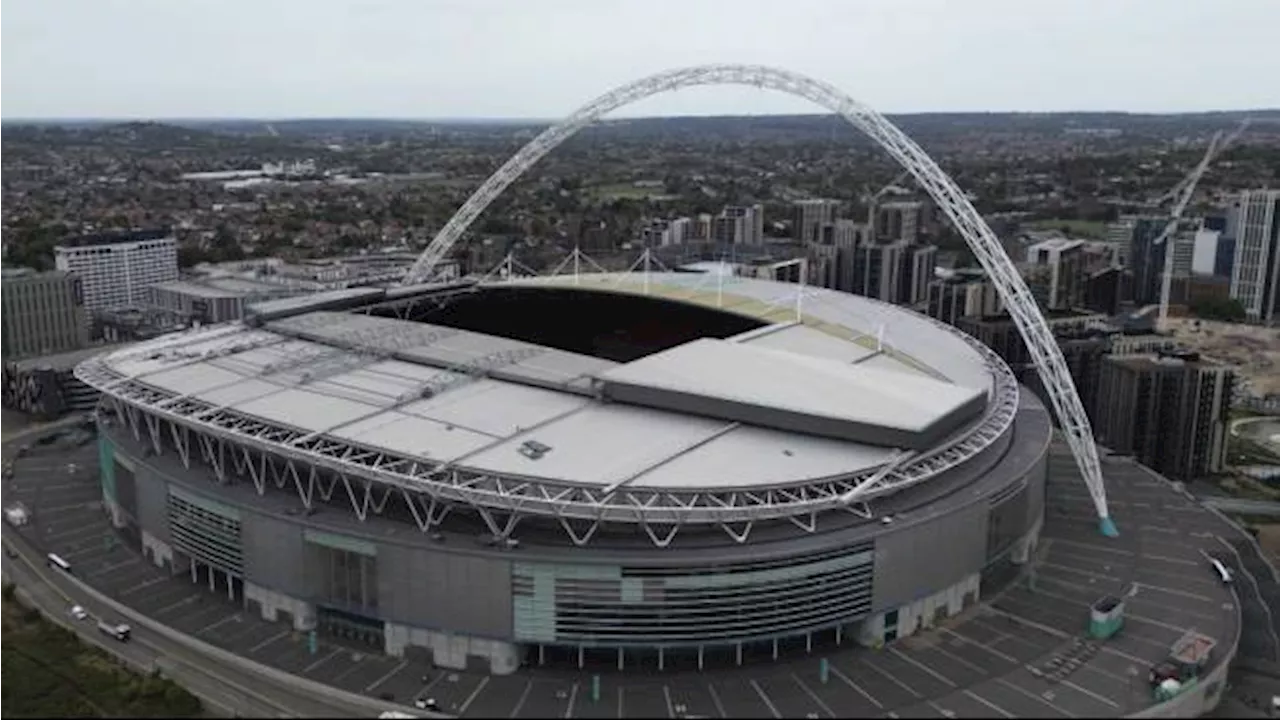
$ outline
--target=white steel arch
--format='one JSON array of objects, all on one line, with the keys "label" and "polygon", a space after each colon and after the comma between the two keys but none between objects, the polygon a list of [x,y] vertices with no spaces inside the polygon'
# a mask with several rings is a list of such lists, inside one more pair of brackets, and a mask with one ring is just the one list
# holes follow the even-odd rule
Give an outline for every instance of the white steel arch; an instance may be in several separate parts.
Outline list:
[{"label": "white steel arch", "polygon": [[1103,533],[1112,537],[1117,532],[1109,516],[1103,478],[1091,427],[1057,343],[1027,287],[993,233],[964,193],[912,139],[874,110],[850,98],[832,85],[789,71],[758,65],[714,64],[670,70],[623,85],[595,99],[525,145],[476,190],[426,248],[405,277],[405,284],[430,280],[434,269],[479,214],[502,192],[536,162],[587,125],[611,111],[656,94],[693,86],[736,84],[772,89],[807,99],[843,117],[888,152],[925,189],[961,233],[997,289],[1026,344],[1095,505]]}]

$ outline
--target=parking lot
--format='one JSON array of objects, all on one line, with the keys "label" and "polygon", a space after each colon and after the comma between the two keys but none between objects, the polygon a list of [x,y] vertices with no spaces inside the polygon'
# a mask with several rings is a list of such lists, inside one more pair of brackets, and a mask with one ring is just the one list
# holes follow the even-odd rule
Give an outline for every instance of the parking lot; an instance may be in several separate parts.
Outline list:
[{"label": "parking lot", "polygon": [[[33,510],[33,520],[21,533],[41,550],[57,552],[89,583],[160,622],[263,663],[352,691],[404,702],[430,696],[444,712],[475,717],[826,717],[867,715],[889,717],[1078,717],[1123,715],[1150,704],[1145,672],[1189,628],[1228,642],[1235,634],[1235,610],[1201,552],[1221,553],[1235,530],[1132,464],[1107,462],[1114,517],[1123,535],[1116,540],[1099,536],[1089,497],[1063,448],[1053,456],[1046,523],[1033,572],[1024,575],[1002,594],[943,626],[878,650],[850,648],[826,655],[830,670],[824,684],[818,657],[703,672],[642,670],[600,675],[598,698],[592,698],[592,675],[563,670],[529,669],[505,678],[435,669],[422,662],[385,657],[374,648],[347,647],[322,636],[313,655],[303,635],[246,613],[220,589],[192,583],[189,576],[173,577],[145,562],[109,528],[99,501],[95,447],[35,447],[16,463],[15,479],[6,487],[6,504],[18,498]],[[1077,655],[1076,642],[1087,626],[1089,604],[1106,593],[1127,595],[1126,627],[1117,637],[1100,645],[1069,675],[1055,683],[1036,674],[1053,659]]]}]

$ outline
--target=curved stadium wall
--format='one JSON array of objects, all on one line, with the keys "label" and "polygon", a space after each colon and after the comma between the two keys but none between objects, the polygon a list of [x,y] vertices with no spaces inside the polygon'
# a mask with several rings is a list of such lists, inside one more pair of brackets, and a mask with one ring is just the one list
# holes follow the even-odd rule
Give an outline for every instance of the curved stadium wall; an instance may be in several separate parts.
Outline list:
[{"label": "curved stadium wall", "polygon": [[523,662],[576,661],[605,654],[643,663],[661,648],[659,663],[688,658],[741,662],[744,654],[775,653],[793,646],[857,641],[870,646],[902,637],[975,603],[985,588],[1000,583],[1034,546],[1042,518],[1050,419],[1038,402],[1025,393],[1019,415],[1008,437],[962,468],[889,498],[895,510],[891,524],[850,516],[845,526],[810,535],[785,522],[757,529],[745,544],[726,544],[722,535],[686,534],[666,549],[631,539],[634,529],[604,528],[590,545],[575,548],[555,530],[528,519],[515,549],[476,542],[484,526],[460,514],[428,534],[419,531],[395,492],[381,498],[383,514],[355,517],[342,482],[328,484],[328,501],[304,508],[289,471],[267,456],[254,458],[273,479],[262,496],[245,479],[217,482],[213,464],[218,448],[210,442],[184,467],[172,442],[162,442],[160,454],[119,417],[100,416],[102,494],[115,523],[153,562],[224,592],[270,619],[364,639],[394,655],[426,649],[442,667],[485,665],[493,672],[509,672]]}]

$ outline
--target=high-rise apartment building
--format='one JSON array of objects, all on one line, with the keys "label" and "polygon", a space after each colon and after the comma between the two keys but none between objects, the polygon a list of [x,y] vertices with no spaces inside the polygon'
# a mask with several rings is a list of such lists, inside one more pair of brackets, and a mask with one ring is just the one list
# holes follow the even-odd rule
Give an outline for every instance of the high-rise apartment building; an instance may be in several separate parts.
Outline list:
[{"label": "high-rise apartment building", "polygon": [[795,202],[794,208],[793,233],[797,242],[806,243],[818,241],[821,226],[834,223],[840,203],[834,200],[820,199],[806,199]]},{"label": "high-rise apartment building", "polygon": [[749,245],[756,246],[764,244],[763,225],[763,205],[756,204],[749,206],[727,206],[714,219],[712,225],[712,238],[716,243]]},{"label": "high-rise apartment building", "polygon": [[1161,352],[1156,354],[1106,357],[1101,368],[1093,424],[1098,441],[1117,452],[1133,454],[1138,461],[1172,479],[1187,481],[1221,471],[1225,464],[1228,412],[1235,374],[1229,367],[1203,360],[1194,353]]},{"label": "high-rise apartment building", "polygon": [[892,200],[876,205],[875,226],[875,240],[889,243],[901,241],[911,244],[918,242],[924,213],[924,203],[916,200]]},{"label": "high-rise apartment building", "polygon": [[81,281],[84,309],[90,314],[113,308],[146,305],[149,295],[148,288],[154,284],[178,280],[177,241],[166,231],[137,231],[124,233],[98,235],[75,238],[55,247],[55,262],[58,270],[74,273]]},{"label": "high-rise apartment building", "polygon": [[1079,240],[1070,240],[1058,238],[1037,243],[1028,248],[1027,263],[1031,266],[1028,279],[1030,288],[1043,308],[1054,310],[1069,309],[1082,305],[1084,291],[1086,256],[1086,242]]},{"label": "high-rise apartment building", "polygon": [[1232,206],[1228,226],[1235,229],[1235,242],[1230,294],[1244,306],[1247,318],[1253,321],[1268,323],[1280,320],[1280,190],[1263,189],[1242,192]]},{"label": "high-rise apartment building", "polygon": [[1162,276],[1168,242],[1154,244],[1168,222],[1162,218],[1136,218],[1134,222],[1130,245],[1129,259],[1134,278],[1133,284],[1134,302],[1139,306],[1151,305],[1159,302],[1160,297]]},{"label": "high-rise apartment building", "polygon": [[928,295],[925,311],[929,316],[952,325],[956,325],[961,317],[974,317],[993,316],[1003,312],[1004,306],[993,283],[986,279],[985,274],[980,272],[933,279],[928,285]]},{"label": "high-rise apartment building", "polygon": [[40,273],[24,269],[5,269],[0,287],[3,310],[0,314],[3,342],[3,357],[7,360],[69,352],[87,346],[89,322],[84,309],[80,280],[70,273],[58,271]]}]

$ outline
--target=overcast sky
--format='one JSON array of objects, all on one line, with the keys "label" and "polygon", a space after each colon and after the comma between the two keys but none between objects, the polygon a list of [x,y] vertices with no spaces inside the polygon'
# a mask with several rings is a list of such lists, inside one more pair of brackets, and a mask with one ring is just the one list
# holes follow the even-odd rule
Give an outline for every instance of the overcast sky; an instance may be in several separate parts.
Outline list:
[{"label": "overcast sky", "polygon": [[[1157,112],[1280,107],[1280,0],[2,0],[0,19],[0,115],[6,118],[343,117],[457,118],[468,117],[552,118],[562,116],[614,86],[673,67],[706,63],[759,63],[794,70],[831,83],[884,112],[1106,110]],[[809,103],[769,90],[713,87],[662,94],[619,111],[615,115],[734,114],[816,111]]]}]

